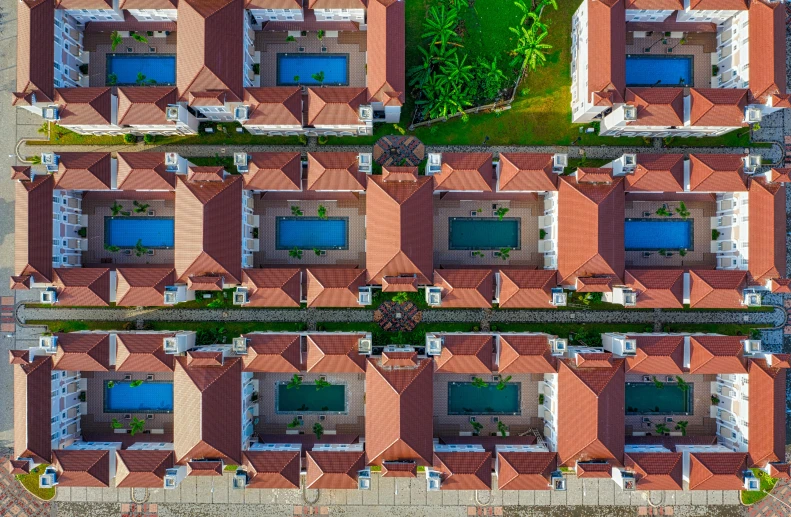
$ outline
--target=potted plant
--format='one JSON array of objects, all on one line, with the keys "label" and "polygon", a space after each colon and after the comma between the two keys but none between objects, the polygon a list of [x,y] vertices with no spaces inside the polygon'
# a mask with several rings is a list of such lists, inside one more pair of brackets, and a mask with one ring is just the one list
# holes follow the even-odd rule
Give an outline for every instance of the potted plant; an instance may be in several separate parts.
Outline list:
[{"label": "potted plant", "polygon": [[506,385],[512,378],[512,376],[508,375],[507,377],[503,378],[501,378],[496,386],[497,390],[501,391],[505,390]]},{"label": "potted plant", "polygon": [[720,401],[720,399],[714,394],[712,394],[711,397],[711,405],[718,405]]},{"label": "potted plant", "polygon": [[686,436],[686,431],[688,423],[688,421],[680,421],[676,424],[675,428],[676,430],[680,430],[682,434],[682,436]]},{"label": "potted plant", "polygon": [[473,435],[478,436],[480,432],[483,428],[483,426],[480,422],[474,421],[470,421],[470,423],[473,428]]},{"label": "potted plant", "polygon": [[489,384],[482,379],[478,377],[474,377],[472,380],[472,385],[477,388],[487,388]]},{"label": "potted plant", "polygon": [[324,429],[322,425],[318,422],[316,422],[313,426],[313,432],[316,436],[317,440],[320,440],[322,436],[324,433]]},{"label": "potted plant", "polygon": [[287,385],[287,389],[298,389],[300,388],[302,383],[302,379],[299,375],[295,374],[294,374],[291,379]]},{"label": "potted plant", "polygon": [[291,206],[291,210],[292,216],[301,216],[304,214],[303,213],[298,206]]},{"label": "potted plant", "polygon": [[667,433],[671,432],[665,423],[660,423],[655,426],[655,431],[661,435],[669,434]]},{"label": "potted plant", "polygon": [[505,423],[501,420],[499,420],[497,424],[497,429],[498,431],[501,435],[503,437],[507,436],[508,432],[508,428]]},{"label": "potted plant", "polygon": [[652,379],[653,385],[654,383],[655,388],[660,390],[664,388],[664,383],[660,381],[654,376]]},{"label": "potted plant", "polygon": [[327,210],[325,206],[321,205],[319,205],[317,210],[317,214],[319,218],[319,219],[326,220],[327,218]]}]

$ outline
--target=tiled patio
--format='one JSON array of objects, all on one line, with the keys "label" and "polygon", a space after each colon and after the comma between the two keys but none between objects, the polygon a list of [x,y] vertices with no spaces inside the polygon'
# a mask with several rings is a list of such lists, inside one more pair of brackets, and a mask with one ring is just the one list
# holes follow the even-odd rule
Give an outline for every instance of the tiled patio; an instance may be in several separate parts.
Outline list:
[{"label": "tiled patio", "polygon": [[[687,209],[691,213],[689,220],[693,221],[693,249],[688,251],[682,258],[677,251],[673,251],[671,256],[663,256],[655,251],[651,251],[649,257],[644,257],[642,251],[625,251],[626,267],[694,267],[713,268],[716,264],[716,255],[711,252],[711,225],[710,218],[716,214],[716,202],[685,202]],[[656,215],[656,211],[664,204],[668,205],[670,211],[674,211],[679,206],[678,202],[669,199],[662,201],[627,201],[625,207],[625,218],[671,219]],[[647,212],[650,216],[644,216]]]},{"label": "tiled patio", "polygon": [[[109,33],[89,33],[84,35],[84,49],[89,52],[89,86],[94,87],[105,86],[107,78],[106,61],[107,54],[116,53],[145,54],[151,53],[150,48],[155,48],[155,54],[176,55],[176,33],[172,32],[166,36],[147,36],[147,43],[139,42],[130,37],[122,38],[122,43],[117,46],[115,51],[112,50]],[[132,48],[131,53],[126,49]]]},{"label": "tiled patio", "polygon": [[[543,206],[541,201],[525,201],[521,200],[501,201],[482,200],[476,201],[442,200],[435,196],[434,205],[434,260],[435,266],[471,265],[490,266],[506,265],[530,267],[543,267],[543,254],[538,253],[538,243],[539,237],[538,216],[543,214]],[[449,250],[449,219],[453,217],[470,217],[471,212],[481,209],[479,217],[492,217],[493,204],[509,208],[506,218],[520,218],[521,250],[510,250],[509,259],[505,261],[493,255],[493,250],[483,251],[484,257],[471,257],[471,250]]]},{"label": "tiled patio", "polygon": [[[264,32],[258,31],[254,42],[255,50],[260,52],[260,86],[264,87],[277,86],[277,55],[282,53],[297,54],[301,53],[312,54],[348,54],[348,78],[350,87],[366,87],[366,32],[346,32],[339,33],[339,37],[324,36],[320,41],[315,32],[309,32],[305,37],[299,37],[294,41],[286,41],[287,33],[283,32]],[[298,51],[301,46],[305,51]],[[327,48],[324,53],[321,48]],[[316,70],[312,73],[320,72]]]},{"label": "tiled patio", "polygon": [[[327,414],[325,420],[321,421],[318,413],[304,413],[303,425],[299,430],[311,434],[314,423],[320,422],[326,431],[333,430],[340,434],[364,434],[364,420],[365,408],[364,404],[365,384],[364,374],[359,374],[326,374],[327,381],[332,384],[346,384],[346,390],[348,414]],[[287,424],[293,421],[296,415],[292,414],[276,414],[276,384],[280,382],[288,382],[294,374],[278,373],[257,373],[253,375],[259,384],[259,421],[255,428],[257,435],[270,434],[284,434],[287,429]],[[303,373],[302,389],[315,389],[314,383],[322,374]]]},{"label": "tiled patio", "polygon": [[[665,38],[662,32],[655,32],[653,36],[646,38],[627,38],[626,54],[643,55],[682,56],[693,56],[693,78],[694,84],[684,86],[693,86],[699,88],[711,88],[712,68],[711,52],[705,52],[711,47],[707,38],[708,33],[698,33],[689,35],[687,44],[680,44],[680,39],[672,38]],[[716,34],[710,33],[714,40],[714,47],[716,50]],[[667,48],[673,48],[672,54],[667,52]],[[645,49],[650,47],[650,51],[645,53]],[[663,44],[661,40],[666,40],[667,44]],[[677,85],[661,85],[665,86],[679,86]]]},{"label": "tiled patio", "polygon": [[[174,264],[174,249],[153,249],[154,254],[137,257],[134,252],[130,255],[126,255],[121,252],[110,253],[104,249],[105,240],[104,227],[105,217],[112,215],[111,207],[114,201],[103,199],[85,199],[83,203],[83,214],[88,214],[88,250],[82,253],[82,264],[114,264],[118,265],[133,264]],[[173,200],[143,200],[139,202],[150,205],[148,210],[154,210],[157,217],[175,217],[175,204]],[[135,207],[132,201],[120,198],[116,201],[127,211],[131,212],[129,217],[149,217],[145,214],[139,214],[134,212]]]},{"label": "tiled patio", "polygon": [[[469,422],[469,415],[448,415],[448,384],[452,382],[470,382],[473,376],[468,374],[446,374],[436,373],[434,377],[434,436],[450,435],[457,435],[461,431],[470,433],[473,429]],[[521,383],[521,414],[514,416],[506,415],[499,417],[509,428],[510,435],[512,436],[532,428],[543,429],[543,423],[538,417],[538,382],[543,379],[543,375],[522,374],[513,376],[509,383]],[[492,421],[492,415],[481,416],[477,415],[477,421],[485,425],[479,434],[487,436],[491,433],[497,432],[497,423]],[[491,382],[491,375],[479,375],[483,380]]]},{"label": "tiled patio", "polygon": [[[260,215],[260,251],[254,254],[254,266],[279,264],[342,265],[365,267],[365,202],[363,198],[321,201],[315,200],[286,201],[282,200],[262,199],[256,195],[255,204],[255,214]],[[276,250],[276,217],[292,217],[291,206],[298,206],[305,217],[316,217],[319,205],[326,207],[327,217],[347,217],[349,222],[348,229],[349,245],[347,250],[326,250],[326,255],[318,256],[311,250],[303,250],[302,260],[289,257],[289,250]],[[295,193],[295,198],[300,194]]]}]

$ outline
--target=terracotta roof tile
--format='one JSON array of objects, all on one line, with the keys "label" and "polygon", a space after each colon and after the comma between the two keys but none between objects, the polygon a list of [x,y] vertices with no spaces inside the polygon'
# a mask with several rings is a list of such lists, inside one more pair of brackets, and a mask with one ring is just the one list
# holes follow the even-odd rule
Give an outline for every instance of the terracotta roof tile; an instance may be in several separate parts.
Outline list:
[{"label": "terracotta roof tile", "polygon": [[26,459],[24,460],[9,460],[8,472],[13,475],[21,474],[22,475],[29,474],[31,469],[31,462]]},{"label": "terracotta roof tile", "polygon": [[243,174],[245,188],[253,190],[272,191],[301,191],[302,166],[300,152],[270,152],[266,153],[253,153],[249,154],[248,172]]},{"label": "terracotta roof tile", "polygon": [[402,106],[405,101],[406,84],[405,75],[405,9],[404,2],[396,0],[370,0],[368,4],[367,17],[367,82],[369,99],[376,102],[382,102],[384,106]]},{"label": "terracotta roof tile", "polygon": [[494,274],[492,270],[486,269],[443,269],[434,271],[434,285],[442,288],[442,306],[449,308],[459,307],[472,308],[489,308],[494,295]]},{"label": "terracotta roof tile", "polygon": [[51,382],[52,360],[47,356],[38,356],[31,362],[26,358],[17,357],[12,359],[13,369],[13,422],[14,457],[32,457],[36,463],[49,463],[51,459],[52,446],[51,429]]},{"label": "terracotta roof tile", "polygon": [[418,292],[418,280],[416,276],[384,276],[382,279],[382,292]]},{"label": "terracotta roof tile", "polygon": [[110,270],[103,268],[55,268],[53,284],[57,290],[57,303],[61,306],[108,306],[110,302]]},{"label": "terracotta roof tile", "polygon": [[408,367],[413,368],[418,365],[417,356],[417,352],[413,350],[414,351],[383,351],[381,357],[381,363],[382,367],[394,368],[395,367]]},{"label": "terracotta roof tile", "polygon": [[248,290],[248,307],[299,307],[301,300],[301,281],[302,273],[300,268],[261,268],[257,269],[242,269],[242,283]]},{"label": "terracotta roof tile", "polygon": [[223,465],[222,461],[216,460],[200,460],[196,461],[189,461],[186,463],[188,468],[188,476],[206,476],[210,477],[223,475]]},{"label": "terracotta roof tile", "polygon": [[307,102],[308,106],[308,117],[305,126],[320,127],[355,126],[361,125],[359,107],[367,102],[368,92],[367,88],[345,87],[335,87],[331,88],[308,88]]},{"label": "terracotta roof tile", "polygon": [[399,477],[413,478],[417,477],[416,462],[400,461],[394,461],[390,462],[386,461],[382,463],[382,477],[401,478]]},{"label": "terracotta roof tile", "polygon": [[144,268],[117,268],[116,306],[164,306],[164,295],[165,287],[175,284],[175,270],[170,267],[160,267]]},{"label": "terracotta roof tile", "polygon": [[747,373],[746,362],[744,355],[744,346],[742,342],[746,338],[741,336],[692,335],[690,339],[690,359],[689,374],[742,374]]},{"label": "terracotta roof tile", "polygon": [[120,0],[119,9],[126,10],[138,9],[139,10],[148,9],[171,10],[176,9],[178,4],[177,0]]},{"label": "terracotta roof tile", "polygon": [[72,450],[60,449],[52,451],[52,465],[56,468],[58,485],[64,487],[108,487],[110,479],[110,450]]},{"label": "terracotta roof tile", "polygon": [[629,337],[637,340],[637,350],[635,355],[626,357],[626,373],[632,374],[665,375],[673,374],[680,375],[684,373],[684,349],[685,337],[680,335],[641,335]]},{"label": "terracotta roof tile", "polygon": [[29,290],[30,288],[31,277],[28,275],[23,276],[10,276],[10,290]]},{"label": "terracotta roof tile", "polygon": [[625,5],[626,9],[662,10],[684,10],[684,0],[627,0]]},{"label": "terracotta roof tile", "polygon": [[785,397],[787,366],[780,368],[770,367],[764,359],[750,361],[749,368],[749,387],[752,393],[761,394],[749,398],[748,405],[749,427],[749,442],[748,446],[749,460],[751,465],[762,467],[768,462],[780,462],[785,461],[786,419],[785,410],[786,406]]},{"label": "terracotta roof tile", "polygon": [[348,451],[309,451],[306,453],[307,459],[307,472],[306,487],[313,489],[357,489],[357,472],[365,466],[365,453]]},{"label": "terracotta roof tile", "polygon": [[446,191],[478,191],[491,192],[493,188],[493,169],[491,153],[442,153],[442,163],[440,172],[433,175],[435,190]]},{"label": "terracotta roof tile", "polygon": [[769,173],[769,177],[772,182],[786,183],[791,182],[791,168],[771,168]]},{"label": "terracotta roof tile", "polygon": [[58,170],[55,174],[56,183],[54,188],[68,190],[107,190],[111,188],[111,155],[107,153],[83,153],[65,152],[58,154]]},{"label": "terracotta roof tile", "polygon": [[54,94],[54,68],[52,64],[54,60],[54,16],[55,2],[48,0],[25,0],[17,2],[17,50],[16,73],[16,90],[18,97],[14,104],[30,104],[32,100],[31,94],[35,94],[36,102],[47,102],[53,100]]},{"label": "terracotta roof tile", "polygon": [[503,374],[544,373],[556,373],[556,358],[552,356],[548,336],[544,334],[500,334],[500,350],[498,371]]},{"label": "terracotta roof tile", "polygon": [[683,308],[683,287],[684,271],[680,269],[676,270],[672,269],[640,270],[625,270],[625,285],[637,293],[636,308]]},{"label": "terracotta roof tile", "polygon": [[597,92],[605,92],[610,101],[609,105],[622,100],[625,86],[625,58],[626,24],[624,3],[620,1],[594,1],[587,0],[588,4],[588,50],[589,62],[587,67],[588,83],[588,97],[586,101],[590,102],[592,95]]},{"label": "terracotta roof tile", "polygon": [[625,192],[684,192],[684,156],[680,154],[637,154],[637,165],[634,172],[625,176]]},{"label": "terracotta roof tile", "polygon": [[174,191],[176,184],[176,173],[166,171],[165,162],[165,153],[133,152],[135,153],[117,152],[118,161],[117,182],[118,190],[161,190]]},{"label": "terracotta roof tile", "polygon": [[611,291],[613,282],[616,281],[615,276],[586,276],[584,277],[578,277],[576,283],[576,291],[581,293],[598,292],[606,293]]},{"label": "terracotta roof tile", "polygon": [[776,278],[771,280],[771,289],[773,293],[791,293],[791,279],[783,278]]},{"label": "terracotta roof tile", "polygon": [[11,180],[19,180],[23,181],[27,180],[31,180],[33,175],[32,171],[32,167],[28,165],[29,166],[11,166]]},{"label": "terracotta roof tile", "polygon": [[14,255],[14,272],[19,276],[31,275],[35,282],[51,282],[53,275],[52,268],[53,204],[53,196],[54,178],[49,175],[35,177],[34,181],[18,181],[14,183],[15,198],[14,211],[15,238]]},{"label": "terracotta roof tile", "polygon": [[307,180],[307,190],[331,191],[365,191],[365,173],[360,172],[358,166],[358,154],[351,152],[321,152],[317,153],[309,152],[308,157]]},{"label": "terracotta roof tile", "polygon": [[418,182],[419,178],[419,171],[417,167],[409,166],[383,166],[382,169],[381,179],[390,182]]},{"label": "terracotta roof tile", "polygon": [[317,268],[313,267],[307,269],[307,307],[358,307],[358,291],[360,287],[365,285],[365,270],[353,268]]},{"label": "terracotta roof tile", "polygon": [[221,166],[200,166],[190,165],[188,168],[187,179],[188,181],[209,182],[213,181],[218,182],[222,182],[225,176],[225,169]]},{"label": "terracotta roof tile", "polygon": [[791,478],[791,473],[789,472],[790,466],[786,461],[782,463],[769,463],[769,475],[776,479],[787,479]]},{"label": "terracotta roof tile", "polygon": [[732,127],[742,127],[747,125],[744,121],[748,95],[748,90],[744,89],[720,88],[691,88],[691,104],[690,125],[695,126]]},{"label": "terracotta roof tile", "polygon": [[551,300],[552,298],[551,289],[557,286],[557,271],[551,270],[507,269],[500,269],[500,282],[499,307],[504,308],[552,308]]},{"label": "terracotta roof tile", "polygon": [[743,472],[747,466],[746,462],[747,454],[732,452],[722,452],[704,453],[697,452],[689,454],[689,490],[743,490]]},{"label": "terracotta roof tile", "polygon": [[366,356],[359,353],[358,348],[359,339],[365,336],[362,334],[330,333],[321,334],[317,333],[307,335],[307,371],[319,373],[364,373],[366,366]]},{"label": "terracotta roof tile", "polygon": [[112,125],[112,93],[111,88],[101,87],[78,87],[76,88],[60,88],[55,90],[54,102],[60,106],[59,115],[59,124],[64,126],[85,125]]},{"label": "terracotta roof tile", "polygon": [[585,352],[577,354],[575,358],[576,360],[575,364],[577,368],[610,368],[613,364],[613,354],[609,352]]},{"label": "terracotta roof tile", "polygon": [[434,467],[441,472],[442,476],[441,490],[491,490],[492,456],[490,452],[474,452],[460,451],[458,452],[442,452],[435,453],[433,459]]},{"label": "terracotta roof tile", "polygon": [[748,271],[734,270],[693,270],[689,272],[691,285],[690,292],[690,307],[695,308],[742,308],[743,291],[747,284]]},{"label": "terracotta roof tile", "polygon": [[699,10],[747,10],[748,6],[747,0],[690,0],[690,9]]},{"label": "terracotta roof tile", "polygon": [[608,461],[595,461],[579,461],[576,465],[576,475],[578,479],[607,479],[611,478],[612,472],[612,464]]},{"label": "terracotta roof tile", "polygon": [[172,372],[174,368],[174,355],[165,353],[163,346],[165,338],[174,336],[173,333],[116,333],[116,352],[115,371],[142,372]]},{"label": "terracotta roof tile", "polygon": [[247,469],[248,483],[247,488],[292,489],[298,489],[300,485],[300,451],[272,451],[248,450],[243,453],[243,464]]},{"label": "terracotta roof tile", "polygon": [[252,333],[241,336],[249,340],[246,355],[242,357],[244,371],[273,372],[297,373],[302,369],[301,346],[301,334]]},{"label": "terracotta roof tile", "polygon": [[187,286],[189,290],[198,291],[221,291],[223,288],[223,276],[217,275],[203,275],[199,276],[190,276],[187,280]]},{"label": "terracotta roof tile", "polygon": [[498,191],[556,191],[558,175],[553,172],[554,155],[546,153],[540,154],[516,153],[500,153],[499,158],[500,168],[499,172]]},{"label": "terracotta roof tile", "polygon": [[732,154],[724,154],[722,155],[690,155],[690,190],[700,192],[736,192],[747,191],[746,180],[742,155]]},{"label": "terracotta roof tile", "polygon": [[53,358],[53,369],[57,370],[82,371],[108,371],[110,367],[110,351],[109,334],[88,332],[79,333],[60,333],[54,334],[57,340],[57,351]]},{"label": "terracotta roof tile", "polygon": [[786,274],[786,254],[785,250],[786,236],[786,189],[783,183],[773,183],[767,184],[764,179],[754,178],[750,181],[748,210],[749,214],[749,256],[748,267],[753,281],[762,283],[771,278],[784,278]]},{"label": "terracotta roof tile", "polygon": [[308,9],[366,9],[368,2],[367,0],[308,0]]},{"label": "terracotta roof tile", "polygon": [[174,126],[175,122],[166,120],[166,112],[168,105],[175,104],[178,99],[177,89],[172,87],[153,87],[147,86],[139,87],[118,87],[118,107],[117,120],[119,125],[140,125],[144,126],[161,125]]},{"label": "terracotta roof tile", "polygon": [[302,92],[300,87],[266,87],[264,88],[245,88],[244,93],[244,103],[249,106],[248,119],[242,122],[242,126],[293,126],[300,129],[303,125],[302,116]]},{"label": "terracotta roof tile", "polygon": [[634,471],[638,490],[683,490],[683,462],[681,453],[655,452],[653,453],[628,453],[624,455],[624,466]]},{"label": "terracotta roof tile", "polygon": [[115,480],[117,488],[162,488],[164,484],[164,477],[167,469],[174,465],[174,452],[169,450],[116,450],[116,469]]},{"label": "terracotta roof tile", "polygon": [[493,366],[493,339],[491,335],[473,334],[441,334],[443,342],[441,355],[436,358],[435,371],[439,373],[491,373]]},{"label": "terracotta roof tile", "polygon": [[215,350],[216,351],[205,351],[198,349],[193,349],[186,352],[186,365],[193,368],[200,367],[221,367],[224,363],[224,356],[223,352]]},{"label": "terracotta roof tile", "polygon": [[684,126],[684,88],[656,87],[647,88],[626,88],[625,103],[637,107],[637,120],[628,122],[627,125],[672,127],[671,126]]},{"label": "terracotta roof tile", "polygon": [[751,94],[757,103],[765,103],[768,97],[774,94],[786,94],[786,44],[786,15],[782,3],[769,2],[758,0],[751,2],[749,12],[749,30],[750,42],[749,63],[761,64],[750,68],[749,84]]},{"label": "terracotta roof tile", "polygon": [[556,469],[557,457],[556,452],[497,452],[498,486],[498,490],[546,490],[550,489],[549,476]]}]

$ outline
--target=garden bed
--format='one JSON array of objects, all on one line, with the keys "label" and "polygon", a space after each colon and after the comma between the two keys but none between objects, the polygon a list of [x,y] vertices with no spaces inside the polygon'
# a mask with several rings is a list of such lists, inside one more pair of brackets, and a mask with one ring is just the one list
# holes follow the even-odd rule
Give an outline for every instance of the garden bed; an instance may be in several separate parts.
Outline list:
[{"label": "garden bed", "polygon": [[19,474],[15,476],[16,478],[26,490],[39,499],[46,501],[52,500],[56,494],[56,490],[54,487],[50,488],[39,488],[39,479],[44,470],[50,465],[42,464],[36,467],[27,474]]}]

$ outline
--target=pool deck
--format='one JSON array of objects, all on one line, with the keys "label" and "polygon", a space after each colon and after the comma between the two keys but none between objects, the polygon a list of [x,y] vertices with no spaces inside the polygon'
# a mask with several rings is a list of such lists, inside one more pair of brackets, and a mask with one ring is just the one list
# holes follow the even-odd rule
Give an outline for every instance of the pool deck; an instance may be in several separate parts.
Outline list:
[{"label": "pool deck", "polygon": [[309,32],[307,36],[298,38],[291,42],[286,41],[287,33],[283,32],[276,32],[256,31],[254,45],[256,51],[260,52],[260,86],[265,87],[277,86],[277,53],[288,53],[299,54],[299,47],[304,47],[307,54],[321,54],[322,46],[327,48],[326,54],[349,54],[348,68],[349,82],[348,87],[366,87],[366,32],[340,32],[337,38],[325,37],[320,41],[314,32]]},{"label": "pool deck", "polygon": [[[693,244],[694,250],[690,251],[682,258],[676,251],[669,258],[652,251],[650,257],[643,257],[643,251],[625,251],[625,257],[626,267],[689,267],[712,268],[716,265],[716,255],[711,253],[710,245],[711,239],[711,226],[710,217],[714,217],[716,210],[716,202],[684,201],[694,223],[693,234]],[[644,218],[644,212],[650,212],[651,216],[647,218],[656,220],[671,219],[656,215],[656,210],[666,203],[672,209],[678,207],[679,203],[670,199],[659,201],[627,201],[625,205],[625,218]]]},{"label": "pool deck", "polygon": [[[717,378],[713,375],[699,375],[683,374],[682,379],[693,385],[693,414],[688,416],[682,415],[672,415],[674,422],[685,420],[689,422],[687,429],[687,435],[703,435],[710,436],[716,434],[716,420],[709,417],[709,408],[711,404],[711,390],[710,383]],[[645,432],[651,431],[656,425],[665,421],[665,415],[625,415],[626,432],[627,436],[636,431]],[[644,382],[641,375],[627,374],[625,382]],[[641,421],[645,417],[651,418],[652,425],[648,426]],[[676,423],[666,423],[672,432]],[[666,376],[656,376],[661,382]]]},{"label": "pool deck", "polygon": [[[470,433],[473,429],[469,422],[469,415],[448,415],[448,384],[452,382],[469,382],[473,376],[468,374],[452,374],[434,373],[434,436],[457,436],[460,431]],[[544,378],[542,374],[521,374],[512,376],[511,383],[521,382],[521,415],[515,416],[499,416],[509,428],[510,435],[515,435],[533,428],[543,429],[543,421],[538,418],[538,382]],[[478,421],[484,425],[480,435],[487,435],[497,431],[497,424],[491,421],[494,415],[481,416],[476,414]],[[491,375],[480,375],[484,380],[491,381]]]},{"label": "pool deck", "polygon": [[[364,420],[365,409],[364,405],[365,379],[364,374],[324,374],[301,372],[304,378],[303,385],[311,389],[314,384],[315,380],[324,375],[331,384],[347,384],[347,400],[348,414],[341,415],[328,413],[325,420],[321,422],[325,430],[334,430],[337,434],[356,435],[364,435],[365,431]],[[257,435],[286,434],[287,424],[293,421],[295,414],[279,414],[275,413],[276,393],[275,385],[279,382],[288,382],[294,374],[278,373],[255,373],[253,378],[259,382],[259,422],[255,429]],[[318,413],[304,413],[304,424],[300,430],[311,434],[314,423],[320,422]]]},{"label": "pool deck", "polygon": [[[295,201],[267,199],[263,200],[256,194],[254,213],[260,216],[260,251],[254,254],[254,265],[282,265],[286,264],[317,265],[340,265],[365,267],[365,198],[350,197],[342,200],[303,200]],[[291,206],[299,206],[305,216],[316,216],[319,205],[326,206],[328,217],[348,217],[348,227],[349,245],[347,250],[328,250],[325,256],[316,256],[312,250],[303,250],[302,260],[289,258],[289,250],[276,250],[276,217],[292,217]],[[294,197],[299,197],[301,193],[295,192]]]},{"label": "pool deck", "polygon": [[[435,267],[442,266],[465,265],[496,266],[507,265],[534,268],[543,267],[543,254],[538,253],[539,230],[537,217],[544,214],[542,201],[522,200],[498,201],[485,200],[475,201],[443,200],[435,197],[434,204],[434,259]],[[495,203],[510,209],[505,217],[512,218],[520,218],[521,250],[511,250],[508,261],[493,256],[494,250],[483,251],[485,257],[471,257],[471,250],[449,250],[449,219],[455,217],[470,217],[471,211],[482,208],[481,217],[492,217],[492,207]]]},{"label": "pool deck", "polygon": [[[106,54],[113,53],[110,43],[109,33],[90,33],[84,35],[84,49],[90,53],[89,72],[89,87],[99,87],[106,86],[107,73],[106,68]],[[133,50],[130,54],[150,54],[149,50],[150,46],[156,49],[156,54],[176,54],[176,33],[172,32],[166,37],[147,37],[149,43],[141,43],[130,37],[123,38],[121,44],[116,47],[115,53],[126,53],[126,48],[130,46]]]},{"label": "pool deck", "polygon": [[[711,52],[707,52],[708,42],[704,45],[705,34],[700,34],[701,42],[694,38],[695,44],[689,42],[683,45],[679,44],[680,39],[670,38],[664,38],[663,33],[656,33],[648,38],[635,38],[632,33],[627,33],[626,55],[643,55],[680,56],[693,56],[693,72],[694,88],[711,88],[712,70]],[[668,47],[674,47],[671,55],[666,52]],[[667,46],[661,43],[662,38],[667,40]],[[645,53],[643,49],[651,47],[650,52]],[[714,35],[715,41],[715,52],[716,50],[716,35]]]}]

